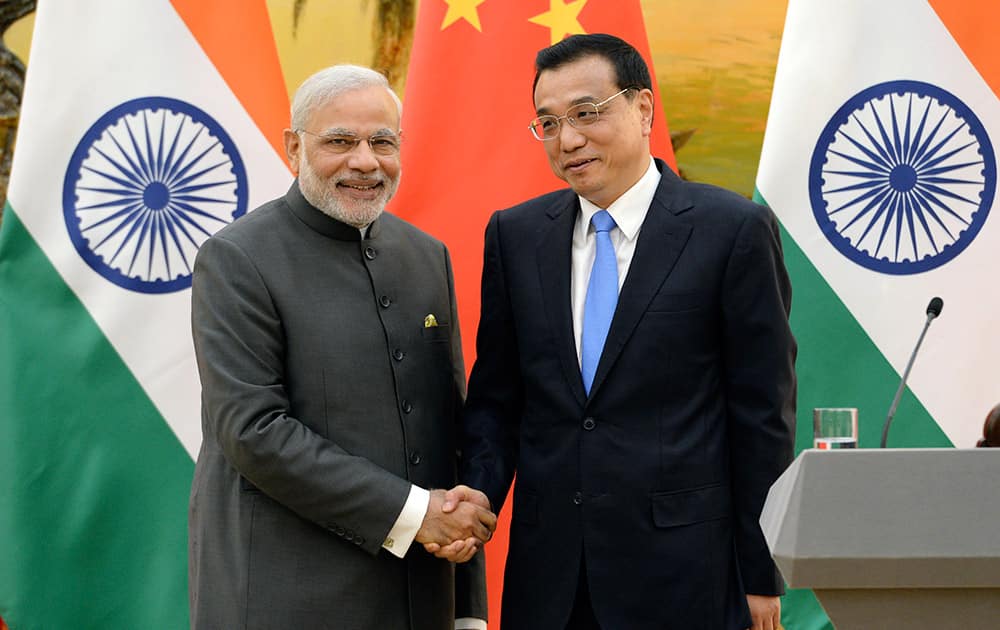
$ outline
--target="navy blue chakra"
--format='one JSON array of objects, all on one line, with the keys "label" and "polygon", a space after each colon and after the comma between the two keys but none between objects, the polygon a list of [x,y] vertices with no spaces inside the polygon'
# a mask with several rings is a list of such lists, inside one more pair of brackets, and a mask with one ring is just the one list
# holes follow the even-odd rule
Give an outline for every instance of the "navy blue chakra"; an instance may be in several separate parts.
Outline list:
[{"label": "navy blue chakra", "polygon": [[125,102],[104,114],[85,134],[72,155],[64,180],[63,211],[68,233],[79,255],[96,271],[113,284],[141,293],[165,293],[190,288],[193,260],[198,248],[212,234],[246,212],[248,199],[246,170],[234,143],[222,127],[205,112],[184,101],[162,97],[146,97]]},{"label": "navy blue chakra", "polygon": [[865,268],[888,274],[914,274],[937,268],[956,257],[974,240],[988,216],[996,189],[996,164],[994,150],[981,122],[961,100],[939,87],[918,81],[892,81],[869,87],[851,98],[836,112],[822,132],[812,157],[809,175],[809,193],[814,216],[823,234],[841,254]]}]

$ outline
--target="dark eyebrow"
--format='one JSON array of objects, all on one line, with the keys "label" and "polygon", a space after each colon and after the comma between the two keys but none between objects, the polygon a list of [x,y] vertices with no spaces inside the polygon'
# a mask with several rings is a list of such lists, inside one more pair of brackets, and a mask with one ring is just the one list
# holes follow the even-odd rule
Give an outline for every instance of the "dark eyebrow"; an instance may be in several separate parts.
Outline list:
[{"label": "dark eyebrow", "polygon": [[595,104],[601,101],[602,99],[592,96],[587,95],[576,99],[571,102],[571,107],[578,104],[585,103],[590,103]]},{"label": "dark eyebrow", "polygon": [[[595,104],[603,100],[589,95],[585,95],[577,98],[570,102],[569,107],[584,103],[590,103]],[[536,114],[541,115],[554,115],[546,108],[541,108],[536,110]]]}]

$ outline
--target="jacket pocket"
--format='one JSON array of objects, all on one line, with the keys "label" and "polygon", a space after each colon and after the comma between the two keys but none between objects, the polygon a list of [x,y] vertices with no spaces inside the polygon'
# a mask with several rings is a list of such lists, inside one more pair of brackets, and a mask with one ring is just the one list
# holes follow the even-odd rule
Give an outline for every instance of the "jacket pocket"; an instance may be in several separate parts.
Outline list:
[{"label": "jacket pocket", "polygon": [[678,313],[701,310],[703,303],[702,294],[695,291],[687,291],[689,292],[669,293],[660,293],[654,296],[647,309],[647,312],[654,313]]},{"label": "jacket pocket", "polygon": [[450,340],[450,326],[446,323],[439,323],[438,325],[429,327],[422,327],[421,332],[422,336],[425,341],[434,342],[445,342]]},{"label": "jacket pocket", "polygon": [[650,495],[653,522],[659,528],[675,527],[731,517],[731,497],[728,485],[716,484],[692,489]]}]

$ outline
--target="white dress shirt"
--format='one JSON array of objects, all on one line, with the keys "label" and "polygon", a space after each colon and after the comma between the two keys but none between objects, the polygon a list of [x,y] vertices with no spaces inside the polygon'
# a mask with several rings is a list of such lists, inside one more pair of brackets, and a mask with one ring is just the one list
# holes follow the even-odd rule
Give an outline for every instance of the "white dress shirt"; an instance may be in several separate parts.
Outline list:
[{"label": "white dress shirt", "polygon": [[[620,291],[626,279],[634,253],[639,232],[660,181],[660,175],[651,156],[650,165],[642,177],[610,205],[606,209],[614,220],[617,226],[610,231],[609,235],[615,248],[618,265],[618,286]],[[581,342],[586,294],[593,265],[596,255],[596,236],[591,222],[592,216],[602,209],[584,198],[579,196],[581,210],[577,217],[572,238],[571,300],[574,332],[578,362],[581,356]]]}]

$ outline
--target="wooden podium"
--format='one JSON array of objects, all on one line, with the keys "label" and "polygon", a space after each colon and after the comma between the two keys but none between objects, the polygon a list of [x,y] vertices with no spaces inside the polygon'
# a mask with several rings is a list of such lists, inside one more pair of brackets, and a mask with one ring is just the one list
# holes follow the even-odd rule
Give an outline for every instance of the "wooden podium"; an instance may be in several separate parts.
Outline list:
[{"label": "wooden podium", "polygon": [[875,449],[822,451],[812,449],[803,451],[771,488],[760,521],[772,554],[789,587],[812,589],[837,629],[1000,629],[1000,449]]}]

